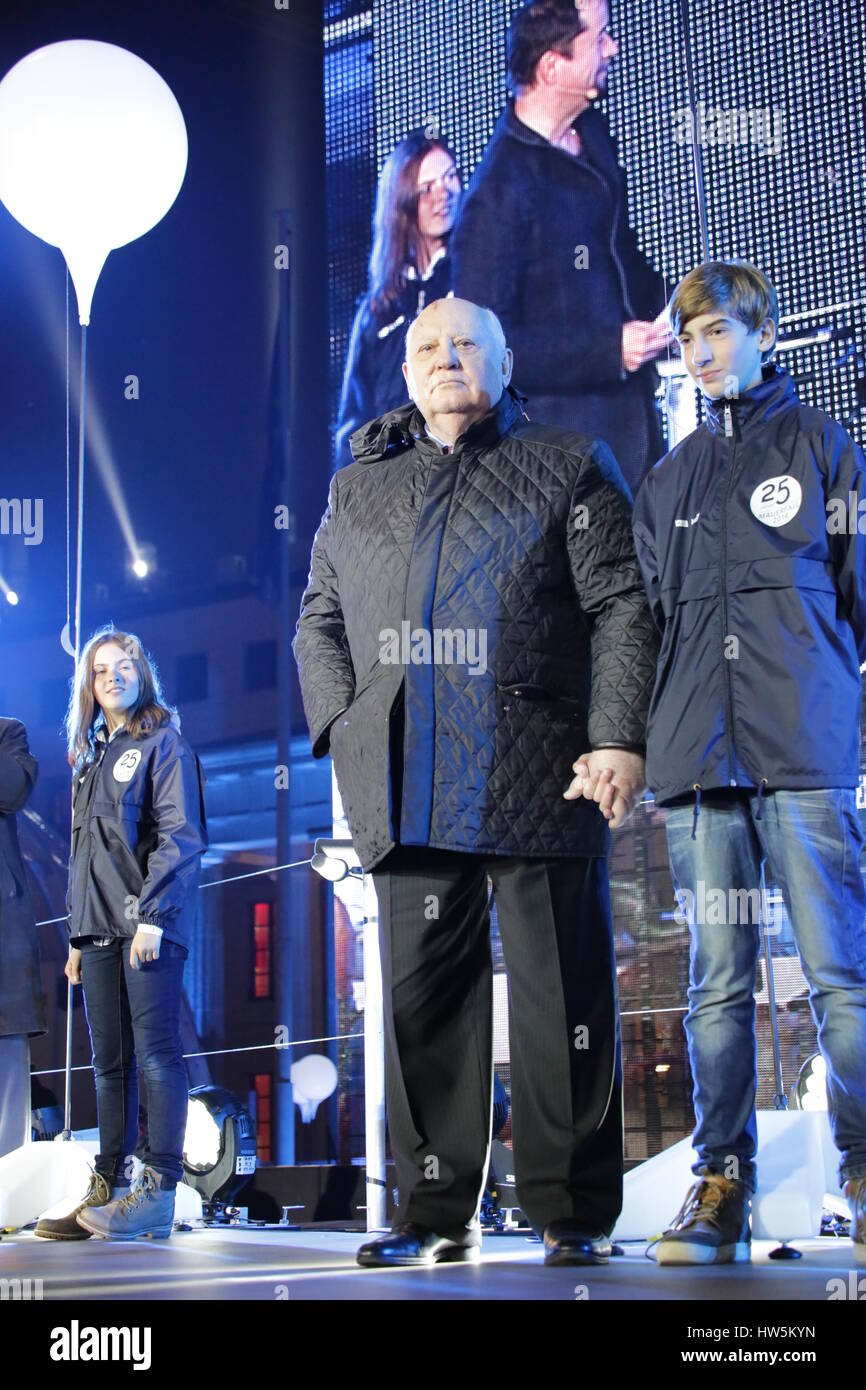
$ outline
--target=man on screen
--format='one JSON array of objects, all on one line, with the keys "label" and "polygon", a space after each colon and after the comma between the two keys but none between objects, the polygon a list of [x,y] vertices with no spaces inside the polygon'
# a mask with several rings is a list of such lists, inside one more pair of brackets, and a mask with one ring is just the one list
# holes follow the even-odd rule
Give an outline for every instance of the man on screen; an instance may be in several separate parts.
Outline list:
[{"label": "man on screen", "polygon": [[629,225],[624,177],[605,119],[591,105],[605,89],[607,70],[618,50],[610,30],[607,0],[533,0],[516,12],[509,33],[509,84],[514,92],[475,171],[451,240],[455,294],[490,306],[500,318],[515,355],[515,382],[528,396],[531,417],[603,438],[610,446],[633,493],[665,449],[654,394],[659,379],[651,364],[670,340],[664,315],[667,301],[665,281],[647,262]]}]

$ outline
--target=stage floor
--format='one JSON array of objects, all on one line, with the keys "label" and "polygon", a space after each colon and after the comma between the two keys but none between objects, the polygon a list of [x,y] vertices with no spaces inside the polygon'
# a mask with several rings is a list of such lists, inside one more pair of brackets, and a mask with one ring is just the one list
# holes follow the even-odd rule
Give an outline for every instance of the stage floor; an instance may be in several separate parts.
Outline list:
[{"label": "stage floor", "polygon": [[829,1280],[841,1278],[848,1287],[852,1269],[866,1282],[866,1268],[855,1266],[851,1240],[823,1238],[795,1243],[803,1258],[784,1262],[768,1260],[772,1242],[754,1242],[752,1264],[707,1268],[662,1269],[645,1257],[645,1244],[626,1244],[625,1254],[604,1267],[545,1268],[540,1244],[522,1233],[485,1236],[481,1263],[476,1266],[439,1265],[431,1269],[363,1270],[354,1263],[355,1251],[366,1238],[365,1233],[308,1227],[302,1230],[217,1228],[176,1231],[168,1241],[109,1242],[98,1240],[68,1243],[46,1241],[29,1231],[4,1235],[0,1241],[0,1280],[40,1280],[43,1300],[462,1300],[675,1300],[810,1300],[827,1302]]}]

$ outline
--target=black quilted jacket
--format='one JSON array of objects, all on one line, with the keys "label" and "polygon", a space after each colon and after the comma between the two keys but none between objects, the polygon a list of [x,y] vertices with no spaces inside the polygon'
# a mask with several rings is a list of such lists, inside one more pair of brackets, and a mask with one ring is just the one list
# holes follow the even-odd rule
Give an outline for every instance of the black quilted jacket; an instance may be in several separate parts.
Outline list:
[{"label": "black quilted jacket", "polygon": [[[332,478],[327,509],[314,541],[310,575],[293,644],[314,756],[331,753],[356,851],[367,871],[380,862],[396,842],[487,853],[533,856],[604,855],[608,847],[608,826],[593,803],[564,801],[575,758],[590,747],[643,747],[658,641],[634,554],[628,491],[608,446],[587,436],[527,421],[510,389],[487,415],[467,430],[449,454],[426,434],[423,418],[412,404],[368,424],[351,438],[355,461]],[[401,689],[404,697],[403,786],[400,807],[392,799],[390,729]]]}]

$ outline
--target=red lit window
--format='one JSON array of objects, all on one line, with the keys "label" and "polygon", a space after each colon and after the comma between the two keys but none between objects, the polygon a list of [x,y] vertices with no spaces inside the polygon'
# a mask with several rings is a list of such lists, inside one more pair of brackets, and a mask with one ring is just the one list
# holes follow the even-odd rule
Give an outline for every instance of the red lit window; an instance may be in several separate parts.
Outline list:
[{"label": "red lit window", "polygon": [[273,902],[257,902],[253,905],[252,944],[253,978],[253,999],[270,999],[272,995],[272,950],[273,928]]},{"label": "red lit window", "polygon": [[253,1076],[253,1083],[256,1099],[257,1160],[268,1164],[271,1160],[271,1092],[272,1078],[267,1072]]}]

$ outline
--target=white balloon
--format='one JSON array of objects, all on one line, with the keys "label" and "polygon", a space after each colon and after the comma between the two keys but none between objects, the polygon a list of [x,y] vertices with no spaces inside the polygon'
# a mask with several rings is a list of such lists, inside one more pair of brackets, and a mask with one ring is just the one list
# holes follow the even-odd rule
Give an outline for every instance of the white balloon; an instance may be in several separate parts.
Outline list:
[{"label": "white balloon", "polygon": [[77,292],[80,324],[88,325],[94,288],[109,251],[142,236],[159,222],[174,202],[185,177],[188,154],[187,132],[180,108],[165,80],[141,58],[117,45],[91,40],[70,40],[49,45],[32,52],[13,66],[0,83],[0,200],[24,227],[63,252]]},{"label": "white balloon", "polygon": [[302,1093],[304,1097],[318,1102],[330,1096],[336,1087],[338,1074],[336,1067],[329,1057],[316,1054],[309,1054],[293,1064],[290,1070],[290,1079],[293,1087]]}]

